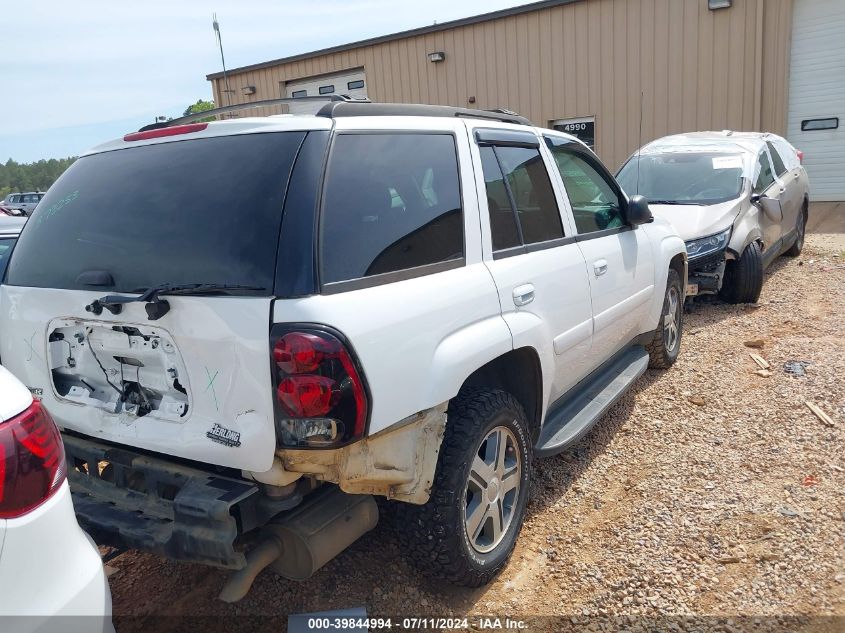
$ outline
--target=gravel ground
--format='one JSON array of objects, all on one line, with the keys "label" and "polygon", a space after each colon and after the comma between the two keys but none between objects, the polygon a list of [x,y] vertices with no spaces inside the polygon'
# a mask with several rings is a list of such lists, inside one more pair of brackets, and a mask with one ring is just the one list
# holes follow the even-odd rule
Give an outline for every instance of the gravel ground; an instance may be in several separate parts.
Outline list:
[{"label": "gravel ground", "polygon": [[[478,590],[455,589],[422,579],[402,557],[387,520],[307,582],[295,583],[264,573],[244,600],[231,606],[214,599],[227,575],[219,570],[170,562],[138,552],[126,552],[110,562],[115,615],[257,615],[274,616],[366,605],[371,616],[394,614],[462,615],[467,614],[596,616],[736,615],[845,615],[845,379],[845,236],[810,235],[801,259],[780,258],[769,270],[758,306],[699,305],[686,312],[682,354],[670,371],[649,371],[580,444],[562,455],[536,463],[528,517],[510,564],[492,585]],[[798,378],[783,371],[787,361],[806,361],[806,375]],[[809,399],[832,417],[833,426],[826,426],[804,404]],[[751,352],[769,361],[771,375],[758,375]],[[118,630],[143,630],[138,620],[118,621]]]}]

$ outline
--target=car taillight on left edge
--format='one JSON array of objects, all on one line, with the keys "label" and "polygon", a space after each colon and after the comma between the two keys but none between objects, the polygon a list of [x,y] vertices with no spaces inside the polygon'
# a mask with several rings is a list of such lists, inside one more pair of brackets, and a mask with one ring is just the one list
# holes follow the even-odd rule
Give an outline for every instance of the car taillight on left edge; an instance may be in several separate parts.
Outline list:
[{"label": "car taillight on left edge", "polygon": [[9,519],[21,516],[39,506],[53,495],[66,478],[66,470],[64,448],[58,429],[49,414],[38,401],[34,401],[24,412],[0,424],[0,519]]},{"label": "car taillight on left edge", "polygon": [[369,410],[369,399],[363,373],[351,349],[340,334],[317,327],[284,326],[276,325],[271,334],[271,345],[278,446],[290,448],[331,448],[347,444],[364,436]]}]

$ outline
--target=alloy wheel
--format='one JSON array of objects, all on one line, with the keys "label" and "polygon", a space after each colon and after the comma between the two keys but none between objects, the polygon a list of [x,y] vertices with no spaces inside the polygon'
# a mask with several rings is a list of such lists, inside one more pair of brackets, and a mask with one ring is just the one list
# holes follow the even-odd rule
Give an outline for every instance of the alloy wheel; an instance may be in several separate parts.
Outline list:
[{"label": "alloy wheel", "polygon": [[467,486],[464,496],[464,518],[466,534],[470,545],[480,553],[488,553],[497,547],[503,540],[513,520],[519,496],[523,466],[516,437],[511,430],[503,426],[497,426],[490,431],[480,444],[471,465]]},{"label": "alloy wheel", "polygon": [[680,320],[681,316],[680,312],[681,306],[680,295],[676,286],[671,286],[668,292],[667,299],[667,309],[664,315],[664,342],[667,352],[671,353],[675,351],[680,338]]}]

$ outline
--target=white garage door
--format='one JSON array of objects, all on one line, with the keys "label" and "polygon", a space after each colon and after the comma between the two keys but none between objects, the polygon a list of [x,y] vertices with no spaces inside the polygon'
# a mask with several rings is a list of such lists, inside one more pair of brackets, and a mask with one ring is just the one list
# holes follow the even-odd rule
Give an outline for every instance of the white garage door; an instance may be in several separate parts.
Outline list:
[{"label": "white garage door", "polygon": [[795,0],[792,43],[788,127],[787,135],[790,142],[805,154],[804,162],[810,178],[812,200],[833,201],[845,200],[845,0]]},{"label": "white garage door", "polygon": [[[336,94],[341,95],[348,95],[354,97],[367,97],[367,86],[363,69],[356,70],[299,79],[285,82],[284,89],[286,97],[316,96]],[[296,112],[296,107],[290,106],[290,112]],[[308,107],[313,110],[313,105]]]}]

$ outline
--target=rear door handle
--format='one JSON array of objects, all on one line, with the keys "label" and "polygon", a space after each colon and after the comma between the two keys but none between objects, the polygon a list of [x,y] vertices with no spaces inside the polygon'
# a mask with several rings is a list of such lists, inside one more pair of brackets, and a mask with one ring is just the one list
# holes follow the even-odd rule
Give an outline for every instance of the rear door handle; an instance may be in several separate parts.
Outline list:
[{"label": "rear door handle", "polygon": [[596,277],[603,275],[607,272],[608,268],[608,263],[605,259],[601,259],[594,262],[594,272]]},{"label": "rear door handle", "polygon": [[513,303],[518,307],[526,305],[532,302],[535,297],[535,289],[532,283],[528,283],[515,287],[513,290]]}]

